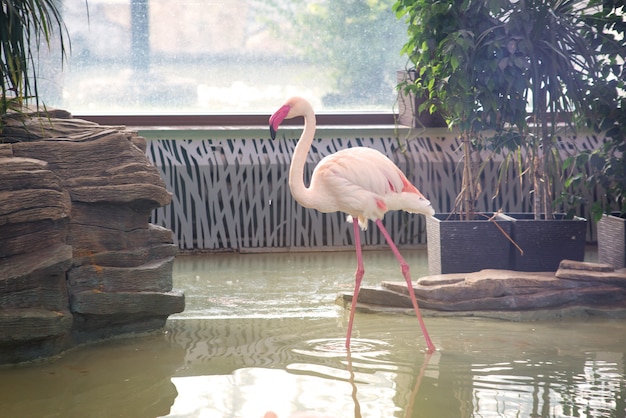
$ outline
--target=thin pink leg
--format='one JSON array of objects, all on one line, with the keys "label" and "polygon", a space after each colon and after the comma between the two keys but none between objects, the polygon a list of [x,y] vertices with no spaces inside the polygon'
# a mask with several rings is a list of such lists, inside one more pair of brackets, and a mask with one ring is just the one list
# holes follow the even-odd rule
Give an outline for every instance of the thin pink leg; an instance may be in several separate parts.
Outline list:
[{"label": "thin pink leg", "polygon": [[357,260],[357,269],[355,273],[355,286],[352,299],[345,346],[349,350],[350,345],[352,330],[354,318],[360,286],[364,274],[364,270],[360,237],[360,229],[356,217],[353,222],[354,232],[354,236]]},{"label": "thin pink leg", "polygon": [[413,286],[410,275],[409,267],[397,248],[384,226],[381,220],[377,218],[376,223],[382,233],[383,234],[400,264],[402,272],[407,284],[408,292],[410,297],[426,342],[429,353],[435,351],[436,349],[430,338],[420,312],[416,298],[414,293]]}]

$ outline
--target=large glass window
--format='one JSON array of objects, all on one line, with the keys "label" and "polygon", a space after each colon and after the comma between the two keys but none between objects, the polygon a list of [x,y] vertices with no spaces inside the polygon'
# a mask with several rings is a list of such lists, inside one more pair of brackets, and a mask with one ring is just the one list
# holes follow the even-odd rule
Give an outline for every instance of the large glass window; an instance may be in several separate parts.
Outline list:
[{"label": "large glass window", "polygon": [[365,111],[392,112],[396,96],[396,70],[405,68],[406,60],[399,53],[405,38],[405,24],[397,20],[391,8],[394,0],[226,0],[216,1],[194,0],[88,0],[88,8],[83,1],[63,1],[63,13],[71,41],[71,52],[62,70],[55,56],[40,58],[40,74],[46,74],[40,82],[41,98],[46,105],[66,109],[75,114],[215,114],[268,112],[289,95],[299,94],[310,98],[318,111]]}]

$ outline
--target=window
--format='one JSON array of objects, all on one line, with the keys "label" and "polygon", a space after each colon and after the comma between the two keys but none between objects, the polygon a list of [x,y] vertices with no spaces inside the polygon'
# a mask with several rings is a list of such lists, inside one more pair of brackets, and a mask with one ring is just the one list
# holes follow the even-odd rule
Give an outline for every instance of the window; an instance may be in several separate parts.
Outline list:
[{"label": "window", "polygon": [[87,6],[81,1],[63,2],[63,13],[71,41],[71,52],[61,70],[55,55],[40,58],[40,91],[44,104],[84,115],[113,114],[235,114],[269,112],[290,95],[298,94],[308,97],[318,110],[330,112],[356,111],[392,112],[396,97],[396,70],[405,68],[406,60],[399,53],[406,37],[405,23],[397,20],[391,8],[394,0],[186,0],[173,2],[169,0],[89,0]]}]

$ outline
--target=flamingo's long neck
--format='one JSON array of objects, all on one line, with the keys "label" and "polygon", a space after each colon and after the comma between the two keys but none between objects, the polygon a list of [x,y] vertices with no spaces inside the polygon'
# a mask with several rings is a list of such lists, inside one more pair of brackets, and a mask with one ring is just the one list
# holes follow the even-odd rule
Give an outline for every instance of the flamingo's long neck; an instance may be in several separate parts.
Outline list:
[{"label": "flamingo's long neck", "polygon": [[309,151],[313,140],[316,129],[316,119],[312,108],[309,107],[303,115],[304,119],[304,128],[300,138],[296,145],[290,166],[289,177],[289,187],[294,198],[303,206],[308,208],[313,207],[315,201],[311,189],[304,184],[304,170],[307,157]]}]

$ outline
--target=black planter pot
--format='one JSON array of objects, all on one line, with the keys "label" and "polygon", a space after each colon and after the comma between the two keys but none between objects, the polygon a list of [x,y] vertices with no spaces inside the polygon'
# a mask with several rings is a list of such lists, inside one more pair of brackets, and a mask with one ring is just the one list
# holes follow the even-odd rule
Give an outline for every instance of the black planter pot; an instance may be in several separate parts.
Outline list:
[{"label": "black planter pot", "polygon": [[428,259],[430,275],[440,274],[473,272],[485,269],[511,269],[513,256],[511,243],[497,226],[500,226],[507,234],[511,235],[513,221],[496,221],[497,225],[487,218],[494,214],[484,214],[488,217],[478,216],[473,220],[460,220],[458,215],[442,213],[426,218]]},{"label": "black planter pot", "polygon": [[[522,271],[556,271],[563,258],[583,262],[586,240],[587,221],[581,218],[571,219],[564,219],[563,215],[557,215],[555,220],[534,220],[534,214],[509,214],[499,217],[496,224],[486,219],[493,214],[478,216],[473,220],[460,220],[458,216],[444,213],[426,218],[429,275],[473,272],[485,269],[500,269]],[[524,251],[523,255],[498,227],[511,237],[520,248]]]},{"label": "black planter pot", "polygon": [[585,251],[587,222],[584,218],[565,219],[563,214],[556,214],[554,220],[535,220],[533,213],[515,213],[507,215],[514,219],[513,238],[518,246],[524,251],[523,256],[519,251],[515,250],[513,269],[517,271],[556,271],[563,259],[578,261],[583,261]]},{"label": "black planter pot", "polygon": [[616,214],[604,215],[597,224],[597,230],[598,252],[599,262],[609,264],[617,269],[626,268],[626,220]]}]

